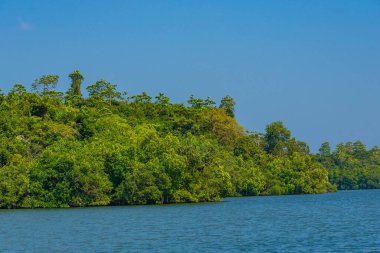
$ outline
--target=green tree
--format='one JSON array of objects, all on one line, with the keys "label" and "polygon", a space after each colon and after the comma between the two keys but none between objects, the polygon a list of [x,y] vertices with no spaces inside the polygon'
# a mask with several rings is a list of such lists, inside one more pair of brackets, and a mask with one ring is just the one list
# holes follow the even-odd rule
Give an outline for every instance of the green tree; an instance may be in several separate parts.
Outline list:
[{"label": "green tree", "polygon": [[82,96],[81,89],[81,84],[84,79],[83,75],[78,71],[80,70],[76,70],[69,74],[70,79],[71,77],[72,84],[71,82],[71,87],[73,94],[74,95],[80,97]]},{"label": "green tree", "polygon": [[84,79],[83,75],[78,71],[80,70],[76,70],[69,74],[69,78],[71,79],[71,85],[69,89],[66,94],[66,101],[69,102],[76,104],[79,102],[82,97],[81,86],[82,82]]},{"label": "green tree", "polygon": [[129,97],[133,100],[133,103],[150,103],[152,97],[147,94],[146,92],[143,92],[140,94]]},{"label": "green tree", "polygon": [[287,153],[287,149],[286,144],[289,139],[290,139],[291,135],[290,131],[285,127],[281,121],[277,121],[270,124],[266,127],[265,139],[266,143],[265,150],[269,153],[282,154]]},{"label": "green tree", "polygon": [[20,95],[26,92],[26,88],[21,84],[15,84],[11,90],[10,91],[8,95],[12,96],[13,95]]},{"label": "green tree", "polygon": [[0,103],[3,101],[5,96],[1,88],[0,90]]},{"label": "green tree", "polygon": [[187,101],[190,106],[194,108],[199,108],[203,107],[204,103],[203,99],[199,98],[195,98],[194,95],[191,95],[188,101]]},{"label": "green tree", "polygon": [[226,112],[230,117],[234,117],[235,106],[235,102],[233,98],[231,96],[227,95],[221,99],[221,102],[219,108],[224,109]]},{"label": "green tree", "polygon": [[195,98],[194,95],[191,95],[189,100],[187,101],[190,106],[194,108],[199,108],[210,107],[216,104],[210,97],[205,98],[207,99]]},{"label": "green tree", "polygon": [[36,79],[32,85],[32,88],[33,90],[41,92],[42,95],[51,95],[54,88],[56,88],[56,86],[59,80],[59,76],[57,75],[44,75],[38,79]]},{"label": "green tree", "polygon": [[166,96],[162,93],[161,92],[157,95],[159,96],[154,97],[156,98],[156,103],[159,104],[164,105],[168,105],[170,102],[170,98]]},{"label": "green tree", "polygon": [[22,207],[22,201],[27,195],[29,188],[30,180],[28,175],[30,165],[24,157],[23,158],[20,154],[16,154],[9,158],[9,165],[0,168],[0,208],[17,208]]},{"label": "green tree", "polygon": [[320,155],[325,156],[330,156],[331,154],[331,148],[329,142],[324,142],[319,149],[319,151]]},{"label": "green tree", "polygon": [[106,100],[111,105],[113,100],[117,99],[121,99],[121,93],[116,89],[118,85],[114,85],[104,80],[99,80],[94,84],[87,87],[87,90],[91,99],[100,100]]}]

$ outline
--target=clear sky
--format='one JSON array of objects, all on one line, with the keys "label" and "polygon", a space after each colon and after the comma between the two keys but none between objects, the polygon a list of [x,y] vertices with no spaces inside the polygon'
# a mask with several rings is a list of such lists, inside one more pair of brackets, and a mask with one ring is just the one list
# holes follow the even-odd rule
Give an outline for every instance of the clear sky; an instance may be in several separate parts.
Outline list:
[{"label": "clear sky", "polygon": [[263,132],[267,123],[282,120],[295,137],[306,141],[315,152],[323,141],[329,141],[333,145],[341,141],[361,140],[369,146],[380,145],[380,1],[318,0],[311,1],[229,0],[118,1],[68,1],[34,1],[0,0],[0,87],[6,92],[15,83],[21,83],[28,87],[38,77],[44,74],[57,74],[61,76],[60,89],[67,90],[69,83],[67,76],[72,70],[79,69],[85,77],[85,85],[93,83],[98,79],[105,79],[134,94],[145,91],[154,96],[161,91],[171,97],[174,102],[185,102],[192,93],[197,97],[211,97],[218,101],[224,95],[228,94],[235,98],[237,119],[246,129]]}]

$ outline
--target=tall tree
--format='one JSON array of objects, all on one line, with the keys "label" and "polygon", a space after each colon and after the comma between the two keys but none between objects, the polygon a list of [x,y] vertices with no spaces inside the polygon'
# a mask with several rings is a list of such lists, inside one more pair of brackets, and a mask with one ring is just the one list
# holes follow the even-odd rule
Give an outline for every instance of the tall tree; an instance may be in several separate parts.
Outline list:
[{"label": "tall tree", "polygon": [[83,75],[78,71],[80,70],[76,70],[69,74],[69,76],[71,79],[72,80],[71,87],[73,95],[80,97],[82,96],[81,90],[81,86],[82,82],[84,79]]},{"label": "tall tree", "polygon": [[224,109],[229,116],[234,117],[234,110],[235,104],[236,104],[234,100],[231,96],[227,95],[228,96],[223,97],[220,104],[219,108],[220,108]]},{"label": "tall tree", "polygon": [[83,75],[77,70],[76,70],[69,74],[69,78],[71,79],[71,85],[65,96],[66,103],[74,104],[78,104],[82,98],[81,87],[82,82],[84,79]]}]

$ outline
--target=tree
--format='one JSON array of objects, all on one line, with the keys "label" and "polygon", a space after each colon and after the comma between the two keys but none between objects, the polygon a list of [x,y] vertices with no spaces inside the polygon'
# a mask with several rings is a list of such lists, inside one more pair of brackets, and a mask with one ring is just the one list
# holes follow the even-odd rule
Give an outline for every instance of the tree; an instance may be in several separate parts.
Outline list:
[{"label": "tree", "polygon": [[368,153],[366,149],[366,147],[361,141],[357,141],[353,143],[353,155],[355,158],[364,160],[368,157]]},{"label": "tree", "polygon": [[319,151],[320,155],[325,156],[330,156],[331,154],[331,148],[329,142],[324,142],[319,149]]},{"label": "tree", "polygon": [[4,99],[5,95],[3,93],[1,88],[0,90],[0,104]]},{"label": "tree", "polygon": [[133,103],[150,103],[152,97],[147,94],[146,92],[142,92],[141,94],[132,96],[131,95],[130,99],[133,99]]},{"label": "tree", "polygon": [[48,94],[50,90],[55,88],[58,82],[59,78],[59,76],[57,75],[44,75],[38,79],[36,79],[34,83],[32,85],[32,89],[36,91],[38,91],[42,89],[42,94],[44,95]]},{"label": "tree", "polygon": [[286,142],[290,139],[291,134],[289,130],[285,127],[281,121],[277,121],[267,125],[266,130],[265,136],[266,144],[265,150],[269,153],[281,153],[286,152],[286,145],[285,147]]},{"label": "tree", "polygon": [[20,95],[26,92],[26,88],[21,84],[15,84],[11,90],[8,95]]},{"label": "tree", "polygon": [[97,100],[104,100],[108,101],[110,105],[112,104],[112,100],[117,99],[121,99],[121,93],[116,89],[117,85],[114,85],[104,80],[98,80],[96,83],[87,87],[87,90],[90,96],[90,98]]},{"label": "tree", "polygon": [[191,104],[191,107],[196,108],[210,107],[214,105],[215,105],[215,101],[214,101],[209,97],[208,97],[205,99],[198,98],[194,98],[194,95],[191,95],[189,100],[187,101],[190,106]]},{"label": "tree", "polygon": [[156,98],[156,103],[159,104],[164,105],[168,105],[170,102],[170,98],[166,96],[162,93],[161,92],[157,95],[159,96],[154,97]]},{"label": "tree", "polygon": [[30,180],[28,176],[30,163],[28,164],[24,158],[20,154],[15,154],[10,160],[10,164],[0,168],[0,208],[18,208],[22,205],[22,201],[29,189],[29,184]]},{"label": "tree", "polygon": [[193,97],[195,96],[193,95],[191,95],[189,100],[187,101],[190,106],[194,108],[201,108],[203,105],[204,104],[203,99]]},{"label": "tree", "polygon": [[82,96],[81,87],[82,82],[84,79],[84,78],[80,72],[78,71],[80,70],[76,70],[69,74],[69,78],[71,79],[71,86],[69,89],[66,94],[66,99],[67,103],[69,101],[74,103],[74,104],[78,103]]},{"label": "tree", "polygon": [[234,113],[235,102],[233,98],[228,95],[224,97],[223,97],[220,104],[219,108],[224,109],[229,116],[233,117],[235,116]]},{"label": "tree", "polygon": [[8,101],[12,103],[12,106],[16,106],[16,104],[17,104],[25,109],[26,106],[27,108],[27,104],[24,101],[25,97],[26,96],[22,95],[26,93],[26,89],[23,85],[19,84],[15,84],[8,94],[7,99]]},{"label": "tree", "polygon": [[207,97],[204,101],[204,106],[206,107],[210,107],[216,104],[214,100],[213,100],[209,97]]},{"label": "tree", "polygon": [[71,87],[73,94],[79,97],[83,96],[82,95],[81,90],[81,84],[84,79],[84,78],[80,72],[78,71],[80,70],[76,70],[69,74],[69,76],[72,81]]}]

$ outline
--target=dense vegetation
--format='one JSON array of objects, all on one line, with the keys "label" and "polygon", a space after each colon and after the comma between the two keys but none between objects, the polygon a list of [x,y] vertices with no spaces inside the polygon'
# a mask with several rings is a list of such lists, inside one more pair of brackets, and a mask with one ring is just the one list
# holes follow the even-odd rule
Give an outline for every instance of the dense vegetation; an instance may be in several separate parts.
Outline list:
[{"label": "dense vegetation", "polygon": [[337,185],[339,190],[369,189],[380,188],[380,147],[375,147],[369,150],[368,151],[362,142],[358,141],[353,143],[352,142],[342,143],[338,144],[332,153],[329,142],[323,143],[317,155],[317,159],[324,167],[328,168],[330,181],[334,184]]},{"label": "dense vegetation", "polygon": [[[81,88],[83,77],[79,71],[75,71],[68,76],[72,87],[64,94],[55,90],[59,77],[55,75],[42,76],[32,84],[33,92],[28,92],[24,86],[16,84],[7,95],[0,93],[0,208],[56,207],[190,202],[215,201],[225,196],[322,193],[336,189],[328,180],[329,171],[323,166],[331,168],[330,173],[333,182],[341,188],[341,175],[352,166],[358,170],[353,177],[365,171],[369,176],[366,187],[378,187],[379,169],[379,148],[368,151],[359,160],[360,168],[349,159],[341,158],[339,150],[332,154],[325,152],[315,157],[304,142],[295,140],[281,122],[275,122],[267,126],[265,134],[247,132],[234,119],[234,101],[229,95],[222,99],[219,106],[210,98],[202,99],[191,96],[187,105],[170,103],[170,99],[160,92],[154,99],[144,92],[127,98],[127,92],[119,92],[114,84],[101,80],[87,87],[88,97],[83,98]],[[356,159],[357,151],[351,154]]]}]

